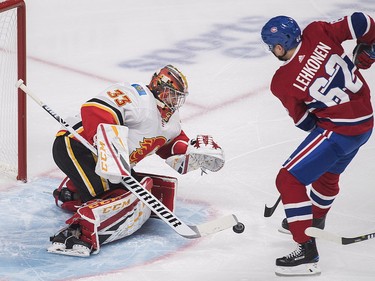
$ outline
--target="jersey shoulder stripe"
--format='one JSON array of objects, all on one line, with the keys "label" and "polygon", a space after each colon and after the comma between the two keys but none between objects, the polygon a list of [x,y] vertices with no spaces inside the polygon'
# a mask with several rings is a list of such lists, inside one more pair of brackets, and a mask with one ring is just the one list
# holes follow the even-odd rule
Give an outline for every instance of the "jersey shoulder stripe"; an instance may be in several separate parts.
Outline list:
[{"label": "jersey shoulder stripe", "polygon": [[120,110],[114,106],[113,106],[107,102],[99,98],[94,98],[92,99],[91,99],[82,105],[82,107],[95,107],[101,110],[107,111],[109,113],[114,117],[114,120],[116,120],[117,124],[122,125],[124,124],[124,122],[122,114]]}]

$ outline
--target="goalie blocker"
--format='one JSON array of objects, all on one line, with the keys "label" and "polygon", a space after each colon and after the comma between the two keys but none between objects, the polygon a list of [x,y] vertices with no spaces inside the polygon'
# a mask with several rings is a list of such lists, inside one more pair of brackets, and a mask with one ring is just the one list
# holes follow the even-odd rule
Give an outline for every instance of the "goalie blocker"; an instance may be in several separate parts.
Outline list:
[{"label": "goalie blocker", "polygon": [[[142,226],[152,214],[149,208],[144,204],[132,193],[123,189],[117,189],[104,194],[101,199],[96,199],[88,202],[78,208],[76,213],[65,222],[69,225],[61,230],[51,238],[52,245],[47,250],[52,253],[75,256],[88,257],[91,253],[96,254],[100,251],[101,245],[121,239],[130,235],[142,227]],[[141,184],[164,204],[169,210],[174,211],[175,203],[175,197],[177,185],[177,179],[173,177],[142,173],[138,173],[136,177],[142,177]],[[64,185],[60,188],[66,188],[66,182],[69,186],[69,181],[63,181]]]}]

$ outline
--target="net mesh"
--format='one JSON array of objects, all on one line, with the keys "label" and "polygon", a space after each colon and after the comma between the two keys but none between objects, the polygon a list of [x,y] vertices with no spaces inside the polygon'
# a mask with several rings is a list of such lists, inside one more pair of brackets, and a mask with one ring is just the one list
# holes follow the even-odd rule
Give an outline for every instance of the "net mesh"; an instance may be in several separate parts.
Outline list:
[{"label": "net mesh", "polygon": [[17,89],[15,85],[18,76],[17,71],[17,9],[12,9],[0,13],[0,173],[13,178],[17,173],[18,156],[17,147]]}]

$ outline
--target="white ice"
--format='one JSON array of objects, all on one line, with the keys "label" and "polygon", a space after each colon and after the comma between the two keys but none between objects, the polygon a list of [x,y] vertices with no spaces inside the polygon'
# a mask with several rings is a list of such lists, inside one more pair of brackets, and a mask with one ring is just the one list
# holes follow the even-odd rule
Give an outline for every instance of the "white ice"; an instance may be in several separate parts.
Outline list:
[{"label": "white ice", "polygon": [[[375,240],[344,246],[318,240],[322,273],[319,277],[280,278],[274,275],[275,258],[289,253],[296,247],[290,236],[281,234],[276,230],[284,216],[281,205],[271,218],[263,218],[264,204],[272,205],[279,197],[273,181],[281,165],[306,135],[295,127],[280,103],[270,92],[268,87],[273,74],[280,64],[273,56],[265,51],[260,41],[259,30],[269,18],[278,15],[288,15],[296,19],[302,27],[314,20],[333,20],[356,11],[363,11],[375,17],[375,2],[371,0],[260,1],[238,0],[175,1],[85,0],[31,0],[27,3],[28,87],[62,117],[77,114],[81,103],[116,81],[147,82],[158,67],[171,63],[180,68],[189,79],[190,93],[187,104],[181,109],[184,130],[191,138],[200,133],[211,134],[226,152],[226,165],[221,171],[202,176],[197,171],[181,177],[153,155],[137,166],[137,170],[174,176],[179,178],[177,210],[180,215],[193,223],[233,213],[247,226],[245,232],[238,235],[229,230],[194,241],[185,241],[160,222],[150,222],[143,231],[132,239],[105,246],[99,254],[88,259],[74,258],[47,254],[48,237],[61,227],[69,216],[54,206],[51,193],[63,176],[52,161],[51,148],[59,124],[29,98],[28,103],[28,184],[2,179],[0,198],[1,211],[0,228],[0,280],[77,280],[192,281],[307,280],[332,281],[375,280]],[[375,231],[374,177],[375,163],[375,137],[372,137],[341,177],[341,191],[328,217],[326,229],[345,236]],[[375,93],[374,68],[362,72]],[[349,42],[345,46],[351,52],[355,42]]]}]

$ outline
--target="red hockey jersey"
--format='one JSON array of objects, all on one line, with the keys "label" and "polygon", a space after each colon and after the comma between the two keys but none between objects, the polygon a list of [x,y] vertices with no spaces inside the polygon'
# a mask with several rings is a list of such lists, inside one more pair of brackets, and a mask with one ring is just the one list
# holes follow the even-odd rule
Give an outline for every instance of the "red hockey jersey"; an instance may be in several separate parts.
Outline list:
[{"label": "red hockey jersey", "polygon": [[375,42],[375,24],[371,18],[361,13],[354,14],[334,22],[313,22],[304,29],[301,42],[294,53],[292,58],[277,70],[271,82],[271,91],[280,100],[291,116],[296,126],[304,130],[309,131],[317,125],[322,128],[346,135],[357,135],[367,131],[373,127],[373,112],[370,99],[370,90],[364,79],[349,57],[345,53],[341,43],[346,40],[353,39],[359,39],[357,41],[371,44]]}]

